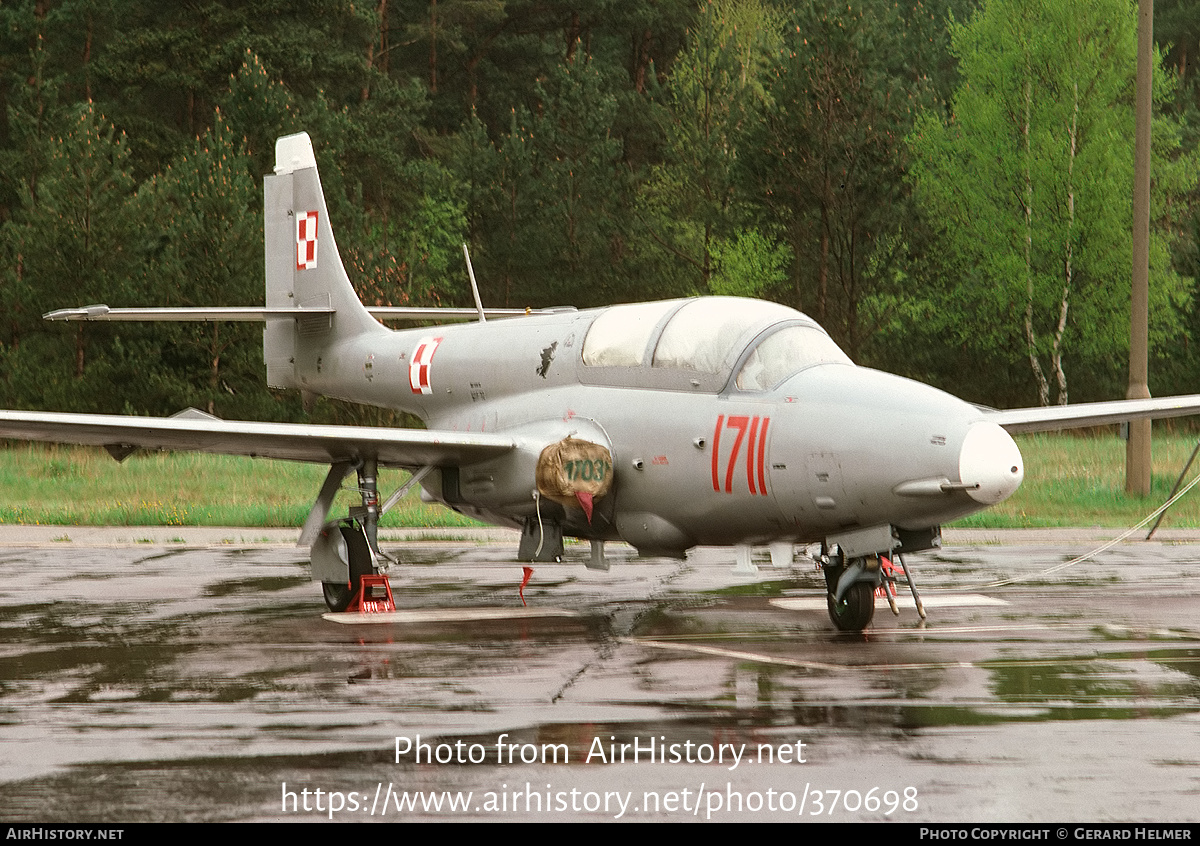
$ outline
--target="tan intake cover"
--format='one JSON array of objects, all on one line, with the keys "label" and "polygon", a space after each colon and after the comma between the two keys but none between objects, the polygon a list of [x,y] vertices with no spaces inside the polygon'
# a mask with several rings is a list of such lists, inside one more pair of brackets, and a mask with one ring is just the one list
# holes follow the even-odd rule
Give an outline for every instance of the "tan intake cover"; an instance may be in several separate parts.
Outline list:
[{"label": "tan intake cover", "polygon": [[539,457],[536,469],[537,489],[541,495],[567,506],[581,507],[576,494],[587,494],[596,499],[607,493],[611,487],[612,477],[612,461],[610,452],[606,447],[577,438],[568,437],[546,447]]}]

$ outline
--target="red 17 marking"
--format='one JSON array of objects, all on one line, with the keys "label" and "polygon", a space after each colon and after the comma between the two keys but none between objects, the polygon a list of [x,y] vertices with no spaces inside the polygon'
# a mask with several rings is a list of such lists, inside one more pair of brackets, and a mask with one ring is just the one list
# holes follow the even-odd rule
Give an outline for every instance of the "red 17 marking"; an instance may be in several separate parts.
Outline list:
[{"label": "red 17 marking", "polygon": [[[770,418],[757,416],[719,415],[714,429],[712,461],[712,484],[715,492],[733,493],[733,482],[742,446],[746,442],[745,459],[746,486],[752,495],[768,495],[765,477],[765,461],[766,439]],[[723,480],[721,473],[721,438],[723,430],[735,430],[734,440],[724,467]]]}]

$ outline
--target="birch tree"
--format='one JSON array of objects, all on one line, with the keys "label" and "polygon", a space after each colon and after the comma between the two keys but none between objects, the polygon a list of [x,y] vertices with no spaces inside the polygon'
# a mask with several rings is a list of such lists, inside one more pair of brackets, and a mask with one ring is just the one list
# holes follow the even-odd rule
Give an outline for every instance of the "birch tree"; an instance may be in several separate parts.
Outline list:
[{"label": "birch tree", "polygon": [[[923,204],[941,224],[959,276],[946,295],[946,323],[962,342],[1020,351],[1027,364],[1039,404],[1068,402],[1067,353],[1091,356],[1116,355],[1127,348],[1129,291],[1133,107],[1132,93],[1136,51],[1135,9],[1124,0],[990,0],[965,24],[951,24],[952,51],[960,62],[961,80],[949,119],[925,114],[911,138],[916,157],[914,173]],[[1171,271],[1163,237],[1159,235],[1153,271],[1159,323],[1171,320],[1170,302],[1186,298],[1186,284]],[[1167,162],[1169,140],[1158,144],[1156,168],[1162,190],[1169,190],[1192,161]]]}]

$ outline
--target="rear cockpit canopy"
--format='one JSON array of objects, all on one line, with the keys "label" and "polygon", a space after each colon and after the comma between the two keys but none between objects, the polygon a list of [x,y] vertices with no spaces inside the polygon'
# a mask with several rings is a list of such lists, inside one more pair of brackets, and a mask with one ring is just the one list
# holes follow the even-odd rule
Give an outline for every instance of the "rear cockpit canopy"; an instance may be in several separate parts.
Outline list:
[{"label": "rear cockpit canopy", "polygon": [[701,298],[614,306],[600,313],[591,324],[583,345],[584,380],[590,382],[718,391],[726,387],[736,368],[737,376],[732,387],[744,391],[768,391],[793,373],[819,363],[852,363],[820,327],[800,312],[777,303],[729,297]]}]

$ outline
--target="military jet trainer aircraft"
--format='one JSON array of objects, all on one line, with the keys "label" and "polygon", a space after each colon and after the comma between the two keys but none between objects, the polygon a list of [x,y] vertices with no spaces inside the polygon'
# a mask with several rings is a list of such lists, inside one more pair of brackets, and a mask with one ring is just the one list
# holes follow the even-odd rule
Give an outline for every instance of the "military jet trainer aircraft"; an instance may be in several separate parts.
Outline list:
[{"label": "military jet trainer aircraft", "polygon": [[[356,297],[339,256],[309,139],[304,133],[278,139],[274,173],[265,178],[266,303],[263,309],[70,309],[46,315],[51,319],[265,321],[264,348],[269,385],[415,413],[429,426],[422,430],[223,421],[195,411],[167,419],[0,411],[0,437],[104,445],[118,459],[137,448],[203,451],[325,463],[331,467],[301,534],[331,610],[346,608],[361,578],[380,568],[377,517],[418,482],[427,498],[484,521],[522,529],[518,558],[550,561],[562,555],[564,535],[591,540],[591,566],[606,568],[604,542],[624,540],[644,555],[682,558],[693,545],[773,545],[790,563],[792,544],[820,544],[831,619],[842,630],[862,630],[872,619],[875,591],[889,575],[881,560],[938,546],[941,524],[1003,501],[1023,480],[1022,458],[1009,433],[1199,413],[1200,396],[1004,411],[984,410],[928,386],[853,364],[814,321],[790,308],[769,302],[719,297],[639,303],[587,311],[555,310],[487,321],[493,312],[465,310],[476,322],[392,331],[375,317],[430,317],[430,310],[366,309]],[[348,518],[328,521],[334,494],[353,470],[363,499]],[[376,476],[380,467],[406,468],[411,480],[380,506]]]}]

